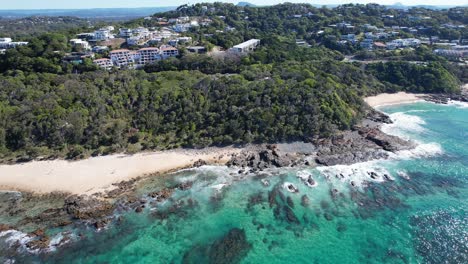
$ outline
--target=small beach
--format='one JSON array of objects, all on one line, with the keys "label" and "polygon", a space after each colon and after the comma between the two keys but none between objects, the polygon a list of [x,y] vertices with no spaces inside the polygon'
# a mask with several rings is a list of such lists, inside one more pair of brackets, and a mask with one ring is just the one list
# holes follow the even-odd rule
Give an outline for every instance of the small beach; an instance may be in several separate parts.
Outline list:
[{"label": "small beach", "polygon": [[212,164],[226,163],[232,155],[238,153],[241,149],[228,147],[224,148],[209,148],[201,150],[184,150],[186,149],[167,151],[141,153],[132,155],[118,154],[106,156],[94,157],[77,161],[56,160],[50,161],[39,161],[10,165],[0,165],[0,190],[11,191],[24,191],[38,193],[62,192],[76,194],[91,194],[102,191],[112,189],[114,183],[152,174],[170,172],[189,167],[200,159]]},{"label": "small beach", "polygon": [[407,103],[411,103],[424,100],[423,97],[426,95],[422,94],[417,94],[402,92],[392,94],[388,93],[383,93],[375,96],[367,97],[363,100],[367,103],[372,107],[382,106],[383,105],[389,105]]}]

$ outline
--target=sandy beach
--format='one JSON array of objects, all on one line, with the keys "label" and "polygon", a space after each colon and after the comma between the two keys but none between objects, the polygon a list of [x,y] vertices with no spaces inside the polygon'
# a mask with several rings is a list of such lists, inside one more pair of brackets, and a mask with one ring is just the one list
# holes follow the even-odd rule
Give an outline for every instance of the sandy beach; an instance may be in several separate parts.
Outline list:
[{"label": "sandy beach", "polygon": [[410,103],[419,101],[423,100],[424,94],[415,94],[403,92],[399,92],[397,93],[391,94],[387,93],[383,93],[376,96],[367,97],[363,100],[367,103],[372,107],[375,107],[385,105],[399,104],[406,103]]},{"label": "sandy beach", "polygon": [[201,159],[211,163],[226,163],[232,154],[238,153],[242,149],[227,147],[225,148],[211,148],[200,150],[178,150],[159,152],[140,153],[133,155],[117,154],[113,155],[89,158],[84,160],[76,161],[55,160],[51,161],[35,161],[27,163],[10,165],[0,165],[0,190],[9,191],[27,191],[37,193],[64,192],[76,194],[89,194],[113,188],[113,183],[155,173],[163,173],[189,167],[196,161]]}]

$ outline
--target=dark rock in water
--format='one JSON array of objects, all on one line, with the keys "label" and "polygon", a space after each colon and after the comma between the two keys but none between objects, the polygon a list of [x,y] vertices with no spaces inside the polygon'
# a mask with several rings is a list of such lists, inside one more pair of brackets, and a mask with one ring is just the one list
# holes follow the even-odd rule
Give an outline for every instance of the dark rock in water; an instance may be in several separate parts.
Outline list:
[{"label": "dark rock in water", "polygon": [[301,204],[304,208],[305,207],[309,206],[310,202],[310,200],[307,195],[303,195],[301,198]]},{"label": "dark rock in water", "polygon": [[370,174],[368,171],[368,175],[373,179],[378,179],[379,178],[378,174],[374,172],[370,172]]},{"label": "dark rock in water", "polygon": [[332,189],[331,191],[330,189],[330,194],[333,199],[337,198],[337,196],[339,192],[337,189]]},{"label": "dark rock in water", "polygon": [[150,193],[147,195],[150,196],[152,198],[156,198],[157,203],[158,202],[161,202],[168,199],[172,194],[175,191],[172,189],[166,188],[159,191]]},{"label": "dark rock in water", "polygon": [[145,206],[143,205],[139,206],[135,209],[136,214],[137,213],[139,213],[143,212],[143,210]]},{"label": "dark rock in water", "polygon": [[347,230],[347,229],[346,225],[342,222],[339,222],[337,225],[337,231],[341,233]]},{"label": "dark rock in water", "polygon": [[374,110],[373,108],[370,108],[368,112],[366,117],[367,119],[378,123],[382,123],[391,124],[393,123],[389,116],[379,111]]},{"label": "dark rock in water", "polygon": [[386,180],[389,181],[393,181],[393,179],[387,174],[385,174],[383,175]]},{"label": "dark rock in water", "polygon": [[197,160],[193,165],[193,167],[200,167],[208,164],[207,163],[207,162],[201,159]]},{"label": "dark rock in water", "polygon": [[260,193],[253,194],[249,197],[249,201],[247,207],[249,209],[250,209],[254,206],[258,204],[260,204],[264,202],[264,200],[263,193],[259,192]]},{"label": "dark rock in water", "polygon": [[323,200],[320,202],[320,205],[323,210],[324,208],[324,210],[329,208],[330,206],[330,205],[327,201]]},{"label": "dark rock in water", "polygon": [[105,227],[110,222],[106,219],[104,219],[102,220],[97,221],[94,223],[94,227],[97,229],[101,229]]},{"label": "dark rock in water", "polygon": [[229,231],[227,235],[222,238],[214,243],[211,247],[209,253],[209,263],[239,263],[248,253],[252,247],[248,241],[244,230],[238,228],[234,228]]},{"label": "dark rock in water", "polygon": [[68,197],[65,201],[64,208],[68,214],[72,216],[73,218],[82,220],[103,218],[111,214],[114,208],[114,206],[108,202],[84,195],[81,196],[75,195]]},{"label": "dark rock in water", "polygon": [[183,191],[192,188],[193,184],[193,182],[184,182],[177,185],[177,187],[178,189]]},{"label": "dark rock in water", "polygon": [[333,216],[327,212],[326,213],[325,211],[324,216],[327,221],[332,221],[333,220]]},{"label": "dark rock in water", "polygon": [[287,201],[288,206],[292,208],[296,207],[295,206],[293,201],[291,197],[289,196],[288,196],[286,201]]},{"label": "dark rock in water", "polygon": [[237,228],[233,228],[223,237],[208,246],[197,245],[193,247],[187,252],[185,254],[181,263],[189,263],[228,264],[240,263],[251,250],[252,246],[248,241],[244,230]]},{"label": "dark rock in water", "polygon": [[39,229],[36,230],[31,233],[32,235],[42,237],[40,236],[45,236],[45,232],[44,230],[39,228]]},{"label": "dark rock in water", "polygon": [[26,243],[26,247],[29,249],[34,250],[43,250],[48,248],[50,243],[50,238],[47,236],[43,236],[38,239],[33,240]]},{"label": "dark rock in water", "polygon": [[300,222],[296,215],[295,215],[293,211],[290,207],[286,206],[283,207],[284,214],[285,212],[286,220],[289,222],[287,223],[300,224]]},{"label": "dark rock in water", "polygon": [[268,200],[270,207],[271,208],[272,208],[276,205],[278,205],[276,198],[276,196],[277,196],[279,192],[277,188],[276,188],[272,190],[268,193]]}]

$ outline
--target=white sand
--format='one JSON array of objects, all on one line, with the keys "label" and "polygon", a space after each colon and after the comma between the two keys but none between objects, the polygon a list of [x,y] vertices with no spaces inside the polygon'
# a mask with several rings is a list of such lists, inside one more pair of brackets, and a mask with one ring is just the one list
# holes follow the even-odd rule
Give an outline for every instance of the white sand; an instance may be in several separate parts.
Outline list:
[{"label": "white sand", "polygon": [[0,165],[0,190],[15,191],[13,190],[28,191],[37,193],[66,192],[77,194],[89,194],[114,188],[111,184],[154,173],[162,173],[184,168],[191,166],[195,161],[202,159],[211,163],[226,163],[232,154],[240,152],[240,149],[230,148],[211,148],[203,150],[180,150],[160,152],[143,153],[132,155],[121,154],[91,158],[83,160],[70,162],[65,160],[43,161],[35,161],[23,164],[5,165]]},{"label": "white sand", "polygon": [[393,94],[383,93],[376,96],[368,97],[364,99],[366,103],[368,103],[371,107],[375,107],[385,105],[399,104],[406,103],[411,103],[423,100],[423,94],[415,94],[403,92],[399,92]]}]

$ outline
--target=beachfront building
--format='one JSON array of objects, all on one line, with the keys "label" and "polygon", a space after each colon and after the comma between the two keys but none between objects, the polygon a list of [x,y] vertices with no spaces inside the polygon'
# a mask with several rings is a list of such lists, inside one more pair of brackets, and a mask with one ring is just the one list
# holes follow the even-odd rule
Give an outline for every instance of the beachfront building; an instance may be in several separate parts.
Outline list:
[{"label": "beachfront building", "polygon": [[260,40],[258,39],[251,39],[247,41],[237,45],[231,48],[230,51],[236,53],[247,53],[254,50],[260,44]]},{"label": "beachfront building", "polygon": [[147,48],[143,48],[137,51],[138,57],[138,64],[142,65],[147,64],[153,63],[161,59],[161,54],[159,49],[154,47],[151,47]]},{"label": "beachfront building", "polygon": [[106,58],[101,58],[103,59],[98,59],[93,61],[97,66],[103,69],[108,70],[112,69],[112,68],[114,65],[112,61],[110,59]]}]

